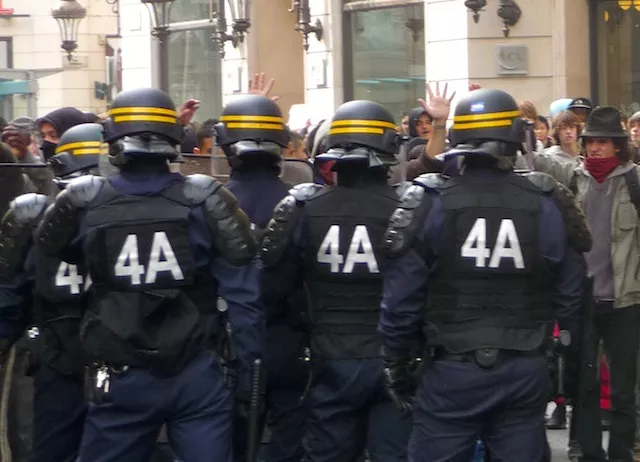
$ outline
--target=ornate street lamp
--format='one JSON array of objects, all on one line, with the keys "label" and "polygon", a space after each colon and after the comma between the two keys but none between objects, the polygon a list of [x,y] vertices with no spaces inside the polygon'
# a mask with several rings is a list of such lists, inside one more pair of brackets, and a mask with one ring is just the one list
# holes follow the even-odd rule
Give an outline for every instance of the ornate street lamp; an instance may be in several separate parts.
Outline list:
[{"label": "ornate street lamp", "polygon": [[225,5],[225,0],[218,0],[216,12],[216,30],[211,38],[219,43],[219,52],[222,59],[225,55],[224,46],[227,41],[231,42],[234,48],[244,41],[244,37],[251,25],[250,18],[251,0],[228,0],[229,8],[231,12],[232,20],[232,29],[231,34],[227,33],[227,23]]},{"label": "ornate street lamp", "polygon": [[487,0],[465,0],[465,6],[473,12],[473,18],[475,23],[478,23],[480,18],[480,13],[487,4]]},{"label": "ornate street lamp", "polygon": [[159,88],[166,92],[169,93],[169,64],[168,39],[171,32],[169,28],[170,13],[174,0],[140,0],[142,4],[146,5],[152,17],[153,26],[150,34],[158,40],[158,50],[160,67],[159,72]]},{"label": "ornate street lamp", "polygon": [[67,52],[67,61],[71,61],[73,52],[78,46],[77,42],[79,25],[82,19],[86,17],[87,10],[75,0],[60,0],[55,8],[52,8],[51,15],[58,23],[62,40],[61,48]]},{"label": "ornate street lamp", "polygon": [[311,24],[311,18],[309,0],[294,0],[290,12],[295,12],[297,15],[297,23],[295,30],[301,33],[303,37],[303,46],[306,52],[308,51],[309,45],[308,39],[310,34],[314,33],[318,41],[321,41],[323,36],[323,27],[322,23],[318,18],[314,25]]},{"label": "ornate street lamp", "polygon": [[513,27],[519,20],[522,14],[522,10],[516,2],[515,0],[500,0],[500,5],[497,12],[498,16],[502,19],[503,23],[503,33],[505,37],[509,37],[510,31],[510,27]]}]

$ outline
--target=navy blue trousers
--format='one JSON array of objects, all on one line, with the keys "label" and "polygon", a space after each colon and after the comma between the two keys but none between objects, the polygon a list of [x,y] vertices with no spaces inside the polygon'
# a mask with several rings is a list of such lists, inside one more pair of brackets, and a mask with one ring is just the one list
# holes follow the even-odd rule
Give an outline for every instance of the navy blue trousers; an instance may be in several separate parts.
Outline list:
[{"label": "navy blue trousers", "polygon": [[382,360],[378,359],[364,360],[336,360],[324,361],[313,366],[313,384],[308,395],[308,403],[310,415],[305,442],[308,460],[312,462],[351,462],[362,459],[366,449],[371,462],[405,462],[407,458],[407,446],[411,428],[411,416],[401,414],[390,400],[384,388]]},{"label": "navy blue trousers", "polygon": [[86,406],[82,376],[60,373],[43,361],[34,375],[33,432],[32,462],[69,462],[75,460],[81,440],[86,412]]},{"label": "navy blue trousers", "polygon": [[548,458],[548,447],[546,443],[544,415],[549,393],[549,372],[546,358],[540,357],[507,357],[490,369],[482,369],[474,363],[451,360],[435,360],[425,371],[417,394],[414,412],[414,424],[409,446],[409,461],[414,462],[469,462],[473,458],[478,440],[482,439],[491,455],[492,462],[542,462]]},{"label": "navy blue trousers", "polygon": [[144,369],[130,369],[120,374],[112,374],[110,380],[110,392],[102,404],[90,403],[80,451],[80,462],[136,462],[148,460],[153,452],[161,425],[166,422],[169,442],[178,459],[187,462],[232,462],[231,439],[232,435],[233,401],[232,391],[224,383],[222,371],[212,353],[204,353],[187,365],[177,376],[158,378]]}]

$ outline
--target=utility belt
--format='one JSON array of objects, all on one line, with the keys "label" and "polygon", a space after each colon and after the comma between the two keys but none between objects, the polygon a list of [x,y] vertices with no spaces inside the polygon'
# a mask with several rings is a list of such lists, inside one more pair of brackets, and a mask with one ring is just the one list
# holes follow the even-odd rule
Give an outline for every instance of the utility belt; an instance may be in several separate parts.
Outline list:
[{"label": "utility belt", "polygon": [[484,348],[462,353],[452,353],[441,347],[436,347],[433,351],[431,358],[432,361],[445,360],[465,362],[474,362],[479,368],[488,369],[495,367],[500,362],[508,358],[537,357],[545,356],[544,350],[540,348],[528,351],[523,351],[494,348]]}]

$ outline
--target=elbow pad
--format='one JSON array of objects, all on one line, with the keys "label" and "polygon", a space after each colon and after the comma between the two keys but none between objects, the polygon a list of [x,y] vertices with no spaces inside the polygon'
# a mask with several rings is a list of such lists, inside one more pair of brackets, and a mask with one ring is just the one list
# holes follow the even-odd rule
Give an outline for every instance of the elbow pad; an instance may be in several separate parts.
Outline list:
[{"label": "elbow pad", "polygon": [[289,195],[282,199],[275,208],[272,219],[268,223],[266,232],[263,239],[261,249],[261,258],[266,267],[275,266],[282,258],[290,243],[291,235],[297,224],[305,203],[315,197],[326,188],[320,185],[311,183],[305,183],[296,186],[289,191]]},{"label": "elbow pad", "polygon": [[205,175],[198,174],[185,177],[185,195],[192,205],[199,205],[203,206],[207,223],[213,238],[214,246],[224,259],[236,266],[241,266],[247,264],[256,257],[257,249],[257,244],[253,235],[249,219],[239,206],[236,197],[217,181]]},{"label": "elbow pad", "polygon": [[33,232],[51,201],[49,197],[39,194],[31,193],[20,196],[11,202],[8,210],[0,224],[0,281],[8,281],[19,273],[28,252],[32,239]]},{"label": "elbow pad", "polygon": [[70,243],[77,233],[80,223],[81,212],[98,196],[106,181],[104,178],[89,175],[75,179],[69,183],[66,189],[58,195],[55,201],[47,210],[36,232],[36,242],[39,249],[44,255],[54,257]]}]

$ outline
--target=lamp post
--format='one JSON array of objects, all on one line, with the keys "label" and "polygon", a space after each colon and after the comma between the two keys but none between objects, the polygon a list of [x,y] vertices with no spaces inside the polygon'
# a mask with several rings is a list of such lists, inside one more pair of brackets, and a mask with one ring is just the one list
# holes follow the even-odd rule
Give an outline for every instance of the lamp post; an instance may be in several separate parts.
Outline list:
[{"label": "lamp post", "polygon": [[318,41],[322,40],[324,32],[322,22],[317,18],[315,24],[311,25],[311,16],[309,0],[294,0],[290,12],[295,12],[297,16],[297,24],[295,28],[296,31],[300,32],[303,38],[303,46],[306,51],[308,51],[309,45],[308,39],[310,34],[314,33]]},{"label": "lamp post", "polygon": [[153,26],[150,34],[158,40],[159,70],[159,88],[168,93],[169,91],[169,60],[168,39],[171,32],[169,28],[169,17],[171,9],[175,0],[141,0],[142,4],[146,5],[149,10],[152,17]]},{"label": "lamp post", "polygon": [[51,12],[51,16],[56,20],[59,26],[62,41],[61,48],[67,52],[67,61],[71,61],[73,52],[78,46],[77,42],[79,25],[82,19],[86,17],[87,10],[75,0],[60,0],[56,6]]},{"label": "lamp post", "polygon": [[216,30],[211,38],[219,43],[219,53],[221,58],[224,58],[225,54],[224,46],[227,41],[231,42],[235,49],[244,41],[244,37],[251,25],[250,20],[250,16],[251,0],[228,0],[229,7],[232,18],[232,29],[231,34],[227,33],[227,23],[225,5],[225,0],[218,0],[216,12]]}]

